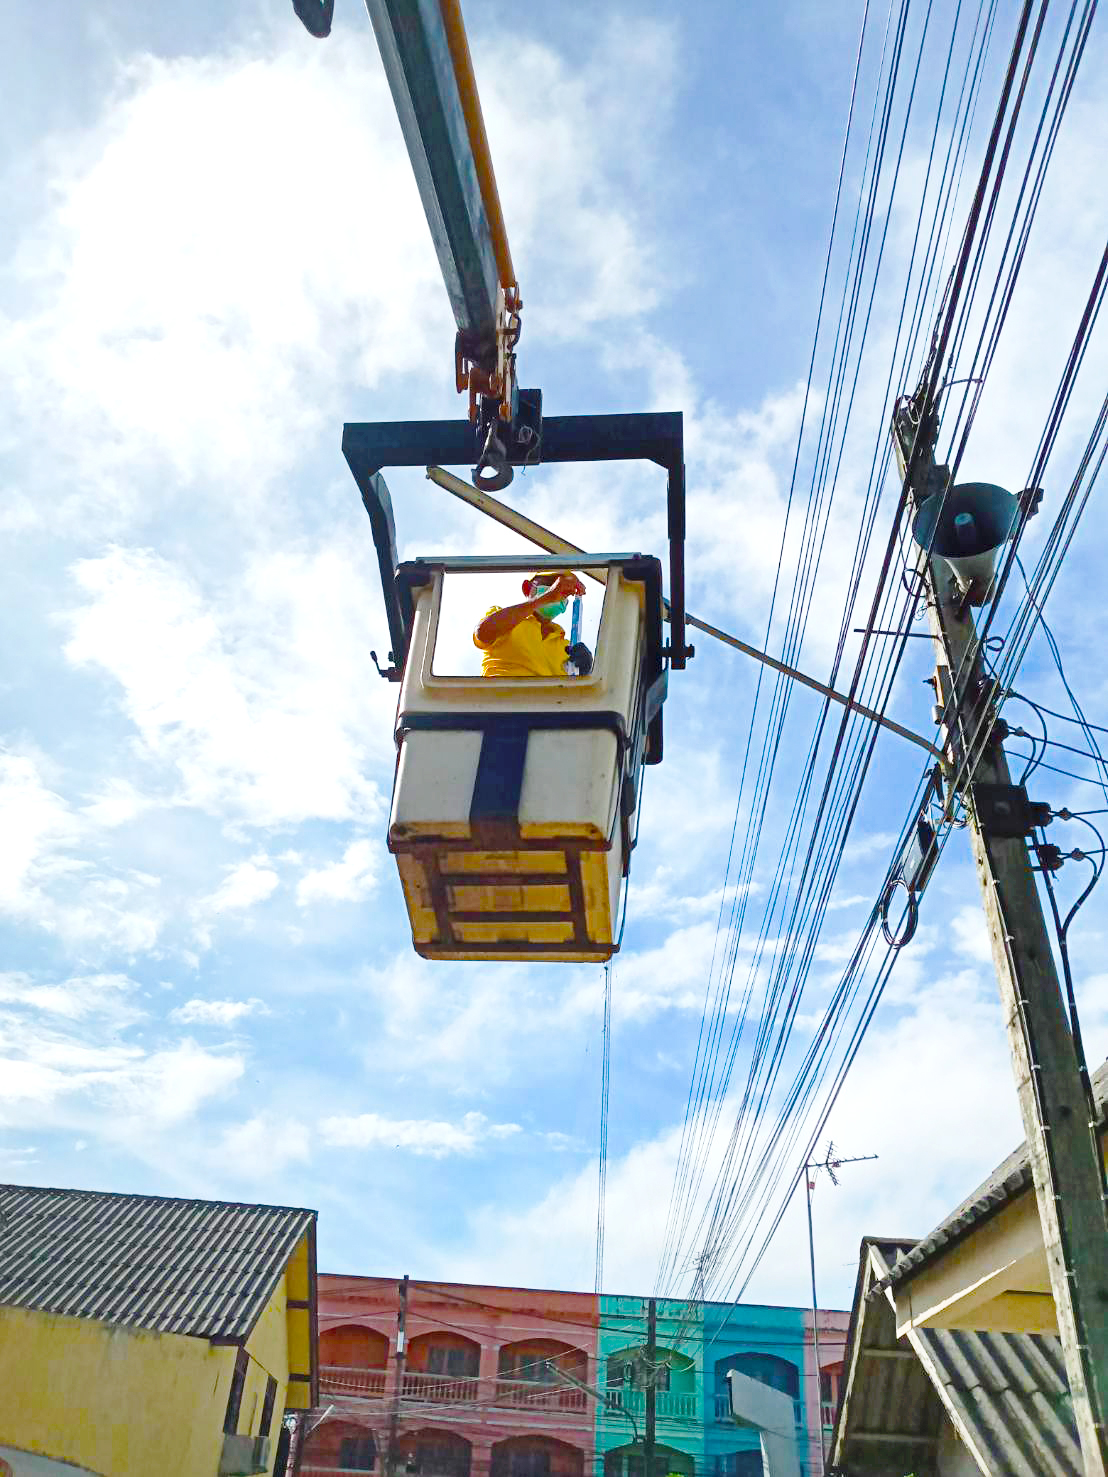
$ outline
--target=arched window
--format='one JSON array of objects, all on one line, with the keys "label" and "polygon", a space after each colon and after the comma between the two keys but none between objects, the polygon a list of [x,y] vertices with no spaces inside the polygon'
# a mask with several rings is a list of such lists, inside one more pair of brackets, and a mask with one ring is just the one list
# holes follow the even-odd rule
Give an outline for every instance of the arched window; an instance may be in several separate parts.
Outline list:
[{"label": "arched window", "polygon": [[557,1340],[532,1338],[503,1345],[498,1352],[497,1404],[533,1409],[537,1406],[546,1409],[585,1411],[589,1409],[591,1398],[572,1381],[588,1382],[588,1354],[583,1350]]},{"label": "arched window", "polygon": [[584,1477],[584,1454],[581,1448],[554,1438],[539,1436],[524,1436],[505,1440],[494,1445],[492,1451],[491,1477]]},{"label": "arched window", "polygon": [[408,1371],[457,1379],[476,1377],[479,1369],[480,1345],[462,1336],[446,1331],[435,1331],[413,1337],[409,1345],[406,1364]]},{"label": "arched window", "polygon": [[652,1383],[657,1391],[665,1393],[670,1391],[688,1393],[695,1389],[695,1361],[676,1350],[658,1346],[653,1367],[648,1370],[641,1345],[634,1345],[614,1352],[608,1356],[606,1370],[606,1384],[609,1389],[620,1387],[642,1390]]},{"label": "arched window", "polygon": [[716,1362],[717,1388],[725,1392],[727,1388],[726,1375],[730,1368],[770,1386],[788,1395],[795,1400],[799,1398],[800,1384],[799,1369],[790,1361],[773,1354],[754,1352],[738,1353]]},{"label": "arched window", "polygon": [[[609,1450],[604,1456],[604,1477],[646,1477],[642,1444],[638,1442]],[[694,1477],[696,1465],[694,1457],[690,1454],[662,1444],[656,1444],[654,1455],[653,1470],[649,1477],[668,1477],[671,1473],[678,1477]]]},{"label": "arched window", "polygon": [[378,1472],[377,1460],[378,1448],[375,1434],[371,1428],[354,1420],[340,1417],[321,1421],[307,1438],[304,1461],[306,1466],[345,1472]]},{"label": "arched window", "polygon": [[361,1435],[343,1437],[340,1444],[339,1457],[339,1468],[344,1471],[373,1472],[376,1462],[376,1442],[371,1432]]},{"label": "arched window", "polygon": [[353,1369],[383,1369],[387,1366],[389,1345],[387,1338],[377,1330],[358,1325],[341,1325],[321,1331],[319,1338],[319,1359],[321,1364]]},{"label": "arched window", "polygon": [[400,1447],[404,1471],[414,1477],[470,1477],[471,1461],[471,1443],[454,1432],[426,1429],[406,1434],[401,1438]]},{"label": "arched window", "polygon": [[760,1449],[735,1453],[734,1477],[763,1477],[764,1471],[763,1457]]}]

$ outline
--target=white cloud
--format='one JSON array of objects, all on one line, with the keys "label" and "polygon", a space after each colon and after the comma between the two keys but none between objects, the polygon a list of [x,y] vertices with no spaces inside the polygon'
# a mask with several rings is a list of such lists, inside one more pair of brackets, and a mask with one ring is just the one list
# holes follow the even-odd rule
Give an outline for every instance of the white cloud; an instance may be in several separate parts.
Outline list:
[{"label": "white cloud", "polygon": [[88,602],[67,617],[71,633],[65,653],[74,665],[102,669],[119,684],[125,713],[137,730],[146,757],[175,769],[184,803],[261,826],[294,823],[310,817],[339,820],[378,813],[377,787],[363,776],[368,756],[388,747],[387,717],[357,616],[367,596],[366,578],[349,552],[333,547],[306,554],[282,553],[252,560],[222,604],[211,602],[184,572],[149,551],[118,548],[98,558],[81,561],[72,571]]},{"label": "white cloud", "polygon": [[[217,497],[225,518],[252,517],[265,498],[268,516],[279,516],[277,482],[329,420],[340,422],[351,378],[371,388],[413,373],[438,382],[450,359],[454,328],[388,89],[367,27],[348,32],[342,46],[305,47],[293,27],[253,33],[249,48],[221,56],[136,57],[123,67],[97,122],[82,134],[53,138],[37,160],[51,206],[16,256],[25,312],[0,335],[0,369],[16,407],[32,427],[48,403],[65,469],[59,480],[90,511],[142,516],[153,499]],[[524,37],[517,38],[509,79],[489,56],[481,89],[527,304],[527,323],[537,342],[596,337],[601,325],[634,321],[653,306],[663,281],[642,182],[679,76],[672,27],[614,22],[598,31],[583,67]],[[545,99],[543,107],[519,107],[527,96]],[[20,519],[33,516],[34,499],[26,499]],[[634,161],[621,145],[635,136]],[[138,473],[157,486],[141,491]]]},{"label": "white cloud", "polygon": [[98,123],[83,136],[53,139],[40,164],[50,181],[53,211],[17,258],[28,304],[24,320],[0,342],[0,366],[29,418],[48,399],[66,432],[58,451],[72,458],[79,490],[94,504],[137,506],[134,468],[161,473],[163,498],[188,485],[219,485],[224,509],[253,507],[329,414],[340,371],[356,356],[364,383],[429,365],[450,320],[399,141],[389,136],[391,107],[380,67],[369,67],[371,40],[355,34],[342,46],[305,50],[296,39],[280,54],[239,53],[221,58],[136,59],[124,69]]},{"label": "white cloud", "polygon": [[234,1177],[265,1180],[278,1176],[292,1164],[305,1164],[310,1158],[310,1138],[308,1128],[301,1120],[277,1117],[262,1112],[226,1129],[220,1137],[218,1159],[225,1170]]},{"label": "white cloud", "polygon": [[131,782],[119,777],[111,777],[96,796],[81,807],[82,814],[95,824],[105,828],[122,826],[152,808],[156,802],[150,797],[141,794]]},{"label": "white cloud", "polygon": [[956,911],[949,921],[955,947],[965,957],[978,963],[989,964],[993,961],[987,925],[983,907],[979,905],[969,905]]},{"label": "white cloud", "polygon": [[81,953],[117,951],[129,957],[154,948],[161,930],[161,913],[156,901],[157,879],[137,872],[117,873],[102,865],[90,844],[90,823],[76,814],[64,799],[45,784],[38,761],[31,756],[0,749],[0,816],[3,822],[4,845],[0,853],[0,911],[50,932]]},{"label": "white cloud", "polygon": [[34,759],[27,756],[0,750],[0,814],[3,818],[4,843],[0,850],[0,906],[11,913],[31,910],[40,896],[39,882],[59,868],[55,853],[60,844],[74,840],[76,827],[65,801],[45,786]]},{"label": "white cloud", "polygon": [[508,1138],[521,1131],[519,1125],[511,1123],[492,1124],[481,1112],[468,1112],[458,1124],[439,1120],[413,1120],[393,1119],[374,1113],[351,1116],[333,1116],[322,1119],[318,1126],[321,1139],[330,1146],[365,1149],[374,1148],[404,1149],[418,1156],[438,1158],[459,1154],[472,1154],[482,1143]]},{"label": "white cloud", "polygon": [[213,914],[247,910],[270,897],[279,884],[278,874],[270,868],[249,860],[228,869],[227,874],[217,890],[206,899],[202,906]]},{"label": "white cloud", "polygon": [[130,1118],[124,1131],[140,1139],[189,1120],[207,1099],[227,1092],[243,1075],[245,1063],[241,1055],[213,1053],[187,1038],[176,1045],[153,1053],[134,1065],[112,1085],[117,1112]]},{"label": "white cloud", "polygon": [[191,1118],[207,1099],[228,1089],[242,1074],[245,1062],[239,1054],[209,1052],[187,1039],[151,1050],[123,1034],[146,1014],[131,1001],[138,987],[122,977],[104,976],[71,979],[57,985],[34,985],[23,976],[2,976],[0,1023],[0,1071],[5,1085],[0,1120],[6,1127],[69,1128],[108,1142],[134,1144]]},{"label": "white cloud", "polygon": [[303,907],[317,901],[358,901],[368,896],[376,883],[377,859],[372,841],[364,838],[353,842],[346,848],[340,861],[306,872],[297,884],[296,895],[298,904]]},{"label": "white cloud", "polygon": [[170,1019],[184,1025],[207,1025],[230,1027],[241,1019],[254,1015],[268,1015],[268,1009],[262,1000],[253,997],[247,1000],[212,1000],[192,999],[170,1012]]},{"label": "white cloud", "polygon": [[[453,1247],[452,1262],[459,1280],[494,1281],[505,1285],[579,1287],[592,1286],[597,1213],[597,1170],[594,1162],[568,1175],[559,1176],[539,1198],[521,1206],[515,1196],[482,1205],[469,1218],[469,1247]],[[641,1142],[622,1155],[611,1157],[607,1169],[605,1287],[627,1289],[653,1287],[662,1236],[666,1199],[676,1161],[679,1132],[669,1129],[656,1138]]]},{"label": "white cloud", "polygon": [[7,973],[0,976],[0,1001],[75,1021],[97,1016],[108,1022],[114,1030],[119,1030],[141,1019],[146,1013],[130,999],[138,988],[134,981],[123,975],[98,975],[74,977],[54,985],[34,984],[28,975]]}]

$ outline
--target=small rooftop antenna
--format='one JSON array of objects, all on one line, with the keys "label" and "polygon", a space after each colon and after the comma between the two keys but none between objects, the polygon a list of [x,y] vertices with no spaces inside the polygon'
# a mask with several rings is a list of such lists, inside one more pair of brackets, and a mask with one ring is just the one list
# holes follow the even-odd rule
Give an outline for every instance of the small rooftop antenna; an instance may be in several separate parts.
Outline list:
[{"label": "small rooftop antenna", "polygon": [[820,1467],[821,1477],[826,1468],[826,1438],[822,1408],[822,1372],[820,1358],[813,1221],[811,1196],[815,1185],[815,1176],[822,1170],[826,1172],[833,1185],[838,1186],[839,1180],[836,1172],[842,1165],[878,1159],[876,1154],[848,1157],[836,1154],[833,1141],[829,1141],[824,1161],[810,1161],[804,1165],[811,1278],[814,1352],[817,1386],[817,1404],[820,1438]]}]

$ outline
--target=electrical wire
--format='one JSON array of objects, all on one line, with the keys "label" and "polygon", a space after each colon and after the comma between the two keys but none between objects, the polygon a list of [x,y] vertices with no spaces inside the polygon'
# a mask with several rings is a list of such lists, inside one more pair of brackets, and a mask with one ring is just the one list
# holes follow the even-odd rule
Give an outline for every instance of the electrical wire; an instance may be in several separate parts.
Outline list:
[{"label": "electrical wire", "polygon": [[[1009,61],[1004,86],[996,113],[983,167],[956,266],[949,279],[938,326],[932,340],[932,347],[921,383],[930,385],[931,399],[944,367],[944,352],[947,342],[958,344],[968,321],[969,304],[976,292],[976,285],[980,278],[985,246],[995,218],[1001,186],[1010,155],[1015,122],[1027,90],[1027,81],[1042,31],[1042,12],[1031,36],[1031,45],[1024,59],[1023,79],[1016,88],[1016,79],[1019,60],[1029,33],[1031,8],[1029,4],[1023,9]],[[707,1243],[715,1231],[720,1245],[734,1240],[737,1213],[752,1210],[752,1197],[761,1193],[758,1184],[759,1176],[763,1187],[773,1178],[766,1171],[766,1157],[755,1163],[749,1145],[750,1134],[746,1146],[736,1150],[734,1138],[727,1151],[722,1179],[730,1175],[732,1187],[716,1205],[715,1219],[709,1221]],[[769,1032],[760,1025],[753,1052],[769,1064],[753,1087],[750,1080],[739,1110],[739,1117],[749,1106],[753,1128],[764,1114],[767,1098],[767,1086],[771,1091],[780,1059],[772,1054],[780,1048],[791,1027],[789,1012],[797,996],[797,983],[802,987],[802,974],[798,981],[794,971],[794,985],[789,997],[777,997],[784,1000],[784,1033],[779,1029],[776,1034],[776,1046],[771,1047]],[[985,319],[991,322],[990,337],[985,341],[990,347],[990,364],[1011,297],[1010,291],[1023,260],[1022,251],[1010,261],[1005,291],[992,293]],[[814,899],[823,883],[834,875],[835,865],[832,860],[827,868],[812,866],[813,853],[809,845],[808,858],[800,867],[799,893]],[[818,909],[803,903],[798,914],[795,905],[791,915],[786,915],[782,931],[790,940],[802,932],[801,924],[821,921]],[[902,638],[892,660],[885,663],[883,675],[878,677],[878,669],[870,665],[868,678],[863,676],[865,653],[856,667],[857,683],[872,682],[881,687],[882,679],[894,676],[905,642]],[[817,831],[821,820],[819,812],[827,804],[823,815],[832,814],[837,818],[853,813],[849,806],[841,807],[833,778],[830,801],[825,783],[823,800],[817,802]],[[800,852],[796,846],[783,852],[785,871],[779,873],[784,888],[792,889]],[[849,738],[842,732],[844,725],[840,726],[831,768],[849,751]],[[806,808],[810,771],[806,766],[793,817]],[[702,1251],[695,1260],[696,1279],[702,1286],[712,1271]],[[736,1188],[745,1171],[754,1166],[753,1182],[742,1192]],[[766,940],[766,929],[758,941],[752,968],[758,967]],[[888,601],[879,593],[886,581],[881,577],[871,617]],[[913,469],[911,462],[918,454],[922,439],[918,436],[910,459],[906,483],[911,483]],[[1013,229],[1009,231],[1009,241],[1026,242],[1026,232]],[[794,1112],[803,1100],[804,1087],[788,1106],[788,1110]],[[825,855],[822,842],[816,841],[816,856],[823,862]],[[954,383],[957,377],[947,370],[942,380],[945,385]],[[906,593],[913,608],[916,603],[916,591],[909,589]],[[767,1001],[768,1011],[780,1008],[772,996]],[[865,762],[854,769],[854,775],[865,774]],[[866,629],[875,629],[878,623],[871,618]],[[827,1039],[835,1039],[834,1027],[827,1031]],[[962,285],[966,285],[966,299],[960,301]],[[999,141],[1007,126],[1007,135],[1002,146]],[[670,1266],[675,1264],[675,1254],[670,1250]],[[1030,158],[1025,174],[1025,182],[1032,164]],[[804,932],[804,937],[810,942],[814,935]],[[792,1126],[786,1112],[784,1116],[786,1126]],[[747,1224],[754,1224],[753,1216],[747,1215]],[[903,507],[903,501],[896,517],[899,522]],[[1023,220],[1025,227],[1030,217],[1025,213]],[[808,1084],[817,1077],[814,1069]],[[1033,749],[1032,758],[1042,759]],[[1054,78],[1058,76],[1059,68],[1056,62]],[[1041,128],[1036,134],[1036,140],[1042,136]],[[814,896],[811,890],[813,885],[818,889]],[[808,953],[807,942],[801,952]],[[898,627],[907,635],[905,625]],[[1021,189],[1020,200],[1027,192]],[[978,222],[982,228],[977,235]]]},{"label": "electrical wire", "polygon": [[612,982],[613,970],[610,958],[604,966],[604,994],[602,1040],[602,1067],[598,1167],[598,1190],[594,1290],[597,1295],[602,1291],[605,1244],[606,1190],[608,1147]]}]

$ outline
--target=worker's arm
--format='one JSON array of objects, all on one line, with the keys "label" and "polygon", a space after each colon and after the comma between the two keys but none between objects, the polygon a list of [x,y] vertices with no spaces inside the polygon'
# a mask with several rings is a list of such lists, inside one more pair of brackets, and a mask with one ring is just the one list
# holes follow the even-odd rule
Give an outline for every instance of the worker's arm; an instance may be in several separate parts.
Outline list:
[{"label": "worker's arm", "polygon": [[552,587],[543,589],[523,602],[493,612],[483,618],[474,630],[474,640],[478,647],[486,649],[505,636],[541,607],[583,592],[583,587],[574,575],[568,573],[560,576]]}]

